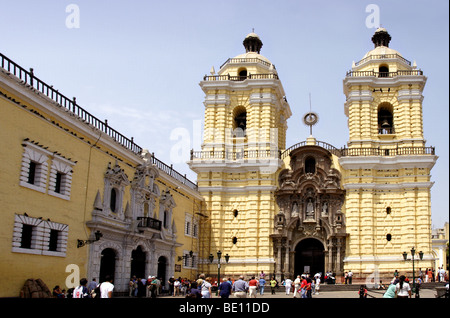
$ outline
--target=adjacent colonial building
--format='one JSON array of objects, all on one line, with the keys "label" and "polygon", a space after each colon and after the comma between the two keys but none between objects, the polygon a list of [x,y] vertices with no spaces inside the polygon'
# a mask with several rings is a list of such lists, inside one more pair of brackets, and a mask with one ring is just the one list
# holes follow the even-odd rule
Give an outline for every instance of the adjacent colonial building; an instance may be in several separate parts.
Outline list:
[{"label": "adjacent colonial building", "polygon": [[21,288],[27,279],[42,279],[50,289],[57,285],[66,289],[78,284],[81,277],[103,281],[107,274],[113,276],[116,292],[128,292],[128,284],[132,274],[142,278],[156,274],[165,284],[170,276],[196,277],[198,269],[200,219],[203,202],[195,184],[128,138],[124,136],[77,104],[76,99],[68,98],[35,76],[33,69],[27,70],[5,56],[0,54],[0,119],[1,139],[0,196],[2,219],[0,230],[0,276],[3,282],[0,292],[0,297],[18,296]]}]

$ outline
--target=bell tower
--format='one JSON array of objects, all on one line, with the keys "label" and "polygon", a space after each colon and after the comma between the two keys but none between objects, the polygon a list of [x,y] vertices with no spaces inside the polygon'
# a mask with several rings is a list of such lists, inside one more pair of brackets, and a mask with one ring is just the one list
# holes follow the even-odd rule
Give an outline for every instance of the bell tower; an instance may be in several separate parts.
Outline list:
[{"label": "bell tower", "polygon": [[[205,109],[203,141],[201,151],[191,151],[190,168],[198,174],[198,188],[206,202],[210,230],[202,231],[210,236],[202,238],[204,260],[211,253],[215,256],[217,251],[230,255],[230,262],[222,269],[227,275],[242,274],[244,270],[251,274],[273,272],[273,250],[269,236],[273,228],[273,221],[276,214],[276,204],[272,198],[276,187],[277,174],[283,163],[280,158],[280,152],[285,149],[287,120],[291,115],[290,107],[285,96],[285,92],[275,67],[267,58],[260,54],[263,44],[258,35],[253,32],[246,36],[243,42],[245,53],[226,60],[221,66],[217,74],[213,66],[210,75],[205,76],[199,84],[205,94],[204,105]],[[211,267],[203,270],[214,273],[217,269],[217,265]]]},{"label": "bell tower", "polygon": [[392,273],[392,268],[404,272],[412,271],[409,264],[403,260],[402,251],[410,251],[412,247],[424,253],[424,259],[420,264],[421,268],[432,267],[431,230],[431,203],[430,190],[433,184],[430,180],[430,172],[437,159],[434,147],[428,147],[424,138],[422,117],[423,105],[423,91],[427,78],[419,68],[389,46],[392,38],[385,28],[378,28],[372,38],[374,46],[359,62],[353,64],[343,82],[344,93],[346,97],[345,112],[348,118],[349,137],[348,148],[343,149],[339,162],[343,169],[344,188],[346,192],[345,214],[348,235],[344,265],[345,270],[351,269],[358,276],[364,277],[373,274],[376,269],[380,275]]}]

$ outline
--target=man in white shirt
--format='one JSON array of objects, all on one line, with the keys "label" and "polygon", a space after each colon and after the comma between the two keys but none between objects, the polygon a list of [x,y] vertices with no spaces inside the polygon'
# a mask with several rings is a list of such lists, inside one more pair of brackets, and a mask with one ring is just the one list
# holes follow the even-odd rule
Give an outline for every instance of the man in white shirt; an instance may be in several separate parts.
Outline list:
[{"label": "man in white shirt", "polygon": [[348,275],[348,280],[349,284],[352,284],[352,278],[353,274],[351,270],[349,270]]},{"label": "man in white shirt", "polygon": [[286,295],[289,295],[290,293],[290,291],[292,287],[292,280],[289,278],[288,277],[285,281]]},{"label": "man in white shirt", "polygon": [[439,282],[444,282],[445,278],[445,271],[442,266],[441,268],[440,266],[439,273]]},{"label": "man in white shirt", "polygon": [[104,282],[102,284],[101,282],[100,288],[101,298],[112,298],[112,294],[113,292],[114,286],[112,283],[113,280],[112,279],[109,275],[107,275]]},{"label": "man in white shirt", "polygon": [[315,281],[315,287],[314,294],[319,294],[321,279],[321,275],[320,273],[316,273],[314,277]]}]

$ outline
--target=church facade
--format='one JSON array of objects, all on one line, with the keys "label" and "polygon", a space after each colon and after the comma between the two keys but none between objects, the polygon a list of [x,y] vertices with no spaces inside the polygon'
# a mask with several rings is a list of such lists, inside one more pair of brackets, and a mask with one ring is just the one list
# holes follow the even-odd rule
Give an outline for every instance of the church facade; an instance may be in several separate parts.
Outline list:
[{"label": "church facade", "polygon": [[[425,146],[422,124],[422,92],[427,78],[417,66],[389,47],[391,37],[385,29],[379,28],[372,38],[374,46],[359,62],[353,64],[343,81],[345,98],[344,111],[348,118],[349,139],[345,148],[339,149],[312,136],[290,147],[286,147],[287,120],[292,113],[275,66],[261,54],[262,42],[257,34],[251,32],[244,40],[245,53],[227,60],[216,74],[214,69],[199,83],[205,94],[205,128],[202,149],[191,153],[190,168],[198,174],[198,188],[205,201],[210,229],[202,233],[201,240],[210,246],[211,254],[217,250],[230,255],[229,262],[221,268],[225,275],[255,275],[263,271],[279,280],[306,272],[333,272],[339,275],[350,270],[358,277],[390,277],[395,269],[407,273],[412,270],[409,262],[403,260],[402,252],[409,252],[413,246],[422,256],[421,267],[432,267],[431,224],[430,172],[437,159],[434,148]],[[313,126],[318,116],[310,111],[304,118],[305,124]],[[215,273],[214,261],[205,271]]]}]

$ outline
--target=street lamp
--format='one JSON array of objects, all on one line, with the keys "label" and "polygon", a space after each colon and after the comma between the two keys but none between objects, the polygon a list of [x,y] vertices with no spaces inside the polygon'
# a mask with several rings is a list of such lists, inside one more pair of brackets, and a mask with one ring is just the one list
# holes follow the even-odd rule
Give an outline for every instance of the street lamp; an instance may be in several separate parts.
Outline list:
[{"label": "street lamp", "polygon": [[93,234],[95,235],[95,239],[83,240],[78,239],[77,242],[77,248],[79,248],[85,246],[87,244],[91,244],[100,240],[100,238],[104,235],[98,230]]},{"label": "street lamp", "polygon": [[[412,291],[415,292],[415,275],[414,262],[414,258],[416,251],[414,247],[412,247],[411,252],[412,257],[413,273],[413,286]],[[423,258],[424,253],[421,250],[418,254],[421,261]],[[405,252],[402,253],[404,254],[402,254],[405,261],[407,261],[407,256],[409,255]]]},{"label": "street lamp", "polygon": [[[218,280],[218,287],[220,284],[220,268],[221,266],[220,261],[222,254],[223,253],[219,250],[217,253],[218,263],[218,277],[217,282]],[[214,257],[212,253],[210,253],[209,258],[210,263],[212,263],[214,259]],[[227,264],[229,261],[230,256],[227,254],[224,256],[225,258]]]}]

